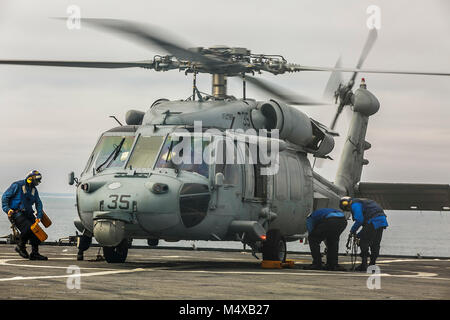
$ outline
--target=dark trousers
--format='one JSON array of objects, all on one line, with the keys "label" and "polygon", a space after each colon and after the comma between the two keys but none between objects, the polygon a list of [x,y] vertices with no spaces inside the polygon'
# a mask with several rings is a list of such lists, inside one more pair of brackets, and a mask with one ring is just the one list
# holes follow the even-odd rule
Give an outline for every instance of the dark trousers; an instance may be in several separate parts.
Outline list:
[{"label": "dark trousers", "polygon": [[[382,238],[383,231],[384,227],[376,229],[374,228],[373,224],[369,223],[363,227],[359,235],[360,239],[360,244],[362,263],[365,264],[367,263],[367,259],[370,255],[370,264],[374,265],[379,255],[380,245]],[[368,252],[370,247],[370,253]]]},{"label": "dark trousers", "polygon": [[79,240],[78,247],[79,253],[83,253],[84,251],[88,250],[92,242],[92,237],[88,236],[87,236],[83,234],[80,238]]},{"label": "dark trousers", "polygon": [[317,225],[309,235],[308,239],[312,257],[313,259],[313,264],[320,265],[322,262],[320,250],[320,245],[322,241],[326,241],[327,247],[327,265],[332,266],[338,266],[338,259],[339,239],[340,235],[345,229],[347,225],[347,222],[345,218],[328,218],[330,219],[325,219]]},{"label": "dark trousers", "polygon": [[30,228],[35,221],[35,218],[33,214],[28,214],[24,212],[18,212],[13,217],[13,221],[16,227],[19,229],[20,233],[19,246],[24,248],[28,240],[32,246],[33,252],[38,252],[38,246],[41,242],[32,231]]}]

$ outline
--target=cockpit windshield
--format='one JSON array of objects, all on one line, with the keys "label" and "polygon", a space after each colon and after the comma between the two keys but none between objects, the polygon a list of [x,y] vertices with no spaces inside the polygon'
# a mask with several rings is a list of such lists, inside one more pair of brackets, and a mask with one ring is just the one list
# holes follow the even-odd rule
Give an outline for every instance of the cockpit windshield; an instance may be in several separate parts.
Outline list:
[{"label": "cockpit windshield", "polygon": [[154,163],[165,137],[166,136],[139,136],[129,160],[127,167],[134,168],[153,168]]},{"label": "cockpit windshield", "polygon": [[96,171],[100,171],[106,168],[110,168],[119,167],[123,166],[127,160],[134,140],[134,136],[103,136],[100,140],[90,158],[87,165],[85,172],[89,171],[93,167]]},{"label": "cockpit windshield", "polygon": [[182,136],[178,137],[173,137],[169,136],[166,140],[159,156],[156,166],[156,168],[172,168],[197,173],[205,177],[209,178],[209,152],[204,152],[210,141],[205,140],[201,137]]}]

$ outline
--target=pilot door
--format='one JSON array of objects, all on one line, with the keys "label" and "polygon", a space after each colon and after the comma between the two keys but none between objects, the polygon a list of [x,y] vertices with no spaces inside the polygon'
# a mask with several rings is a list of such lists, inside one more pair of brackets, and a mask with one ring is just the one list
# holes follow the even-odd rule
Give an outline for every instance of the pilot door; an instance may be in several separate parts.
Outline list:
[{"label": "pilot door", "polygon": [[242,199],[244,195],[244,172],[242,162],[242,158],[237,146],[234,141],[225,137],[215,137],[212,144],[213,145],[212,156],[213,162],[211,166],[211,183],[213,188],[210,210],[211,214],[234,216],[240,215],[242,208]]}]

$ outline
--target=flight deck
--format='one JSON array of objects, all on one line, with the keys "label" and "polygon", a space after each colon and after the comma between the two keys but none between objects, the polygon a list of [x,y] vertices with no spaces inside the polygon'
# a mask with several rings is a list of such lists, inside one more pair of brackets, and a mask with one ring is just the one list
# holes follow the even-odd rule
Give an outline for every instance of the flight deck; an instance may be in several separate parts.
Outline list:
[{"label": "flight deck", "polygon": [[[3,299],[58,299],[95,300],[113,299],[190,300],[256,300],[339,299],[450,299],[450,258],[381,257],[378,262],[379,273],[324,271],[306,270],[302,268],[312,262],[309,254],[289,253],[287,258],[294,261],[290,268],[274,269],[261,268],[261,260],[256,260],[249,251],[229,250],[209,250],[185,248],[131,248],[125,263],[110,264],[98,258],[99,247],[91,247],[86,253],[83,261],[76,261],[77,248],[73,246],[41,245],[40,253],[49,257],[49,261],[32,261],[21,258],[14,250],[14,244],[0,244],[0,289]],[[339,256],[340,265],[348,269],[351,265],[350,256]]]}]

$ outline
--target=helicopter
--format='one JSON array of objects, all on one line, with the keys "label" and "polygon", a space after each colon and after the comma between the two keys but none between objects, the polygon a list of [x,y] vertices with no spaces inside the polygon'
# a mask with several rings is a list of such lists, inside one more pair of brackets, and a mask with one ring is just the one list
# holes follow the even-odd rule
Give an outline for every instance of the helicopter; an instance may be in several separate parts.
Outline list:
[{"label": "helicopter", "polygon": [[[361,69],[377,37],[376,29],[371,30],[355,68],[342,68],[339,61],[332,67],[317,67],[290,63],[281,55],[254,54],[246,48],[221,46],[186,48],[171,40],[159,29],[130,21],[107,19],[81,19],[87,24],[116,34],[144,45],[156,46],[169,54],[154,56],[152,60],[121,62],[85,61],[1,60],[0,64],[90,68],[142,68],[161,72],[176,70],[193,75],[192,96],[179,100],[158,99],[146,111],[130,110],[125,115],[126,124],[110,128],[100,136],[79,178],[71,171],[68,184],[76,186],[76,205],[79,218],[74,225],[87,237],[94,237],[103,249],[105,260],[110,263],[125,263],[132,239],[147,239],[149,245],[157,245],[159,240],[172,241],[189,240],[240,241],[251,248],[253,254],[262,253],[263,260],[286,261],[286,242],[307,239],[306,218],[314,210],[326,207],[338,208],[341,196],[367,197],[377,201],[384,209],[401,210],[450,210],[450,186],[445,184],[409,184],[360,182],[363,168],[368,162],[363,153],[372,147],[365,139],[369,118],[379,111],[380,104],[363,79],[359,88],[353,91],[358,73],[381,73],[441,76],[449,76],[449,73]],[[305,71],[332,72],[325,91],[337,105],[337,112],[329,128],[294,106],[321,105],[325,103],[274,86],[253,76],[265,72],[278,75]],[[335,125],[344,107],[351,108],[352,118],[334,182],[329,181],[314,171],[308,156],[327,160],[334,147]],[[267,101],[258,101],[247,97],[247,82],[268,93],[274,98]],[[227,93],[227,81],[230,76],[242,79],[242,98],[237,98]],[[212,75],[211,94],[201,92],[197,86],[197,77],[199,73]],[[346,71],[353,74],[346,84],[341,75]]]}]

